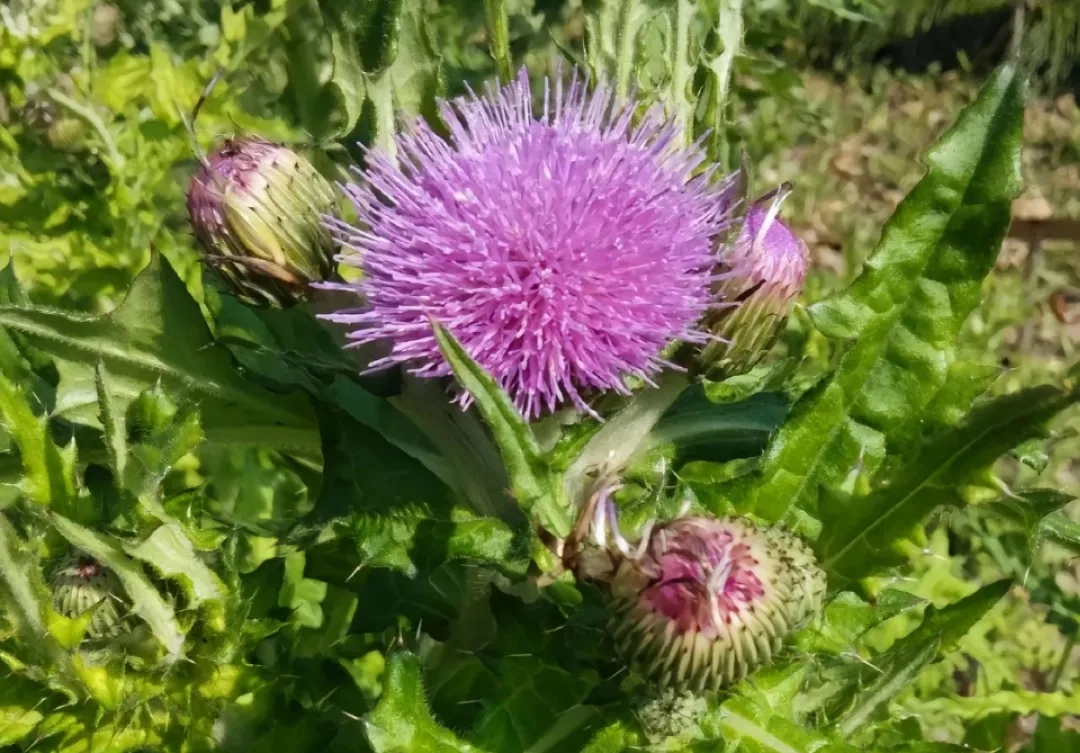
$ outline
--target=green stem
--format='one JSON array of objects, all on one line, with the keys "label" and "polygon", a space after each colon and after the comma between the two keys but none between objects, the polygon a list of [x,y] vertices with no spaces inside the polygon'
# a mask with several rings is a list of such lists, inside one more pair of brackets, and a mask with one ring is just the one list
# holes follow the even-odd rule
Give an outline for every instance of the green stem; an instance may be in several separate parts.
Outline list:
[{"label": "green stem", "polygon": [[1048,691],[1052,692],[1056,691],[1069,665],[1073,650],[1077,644],[1077,638],[1074,636],[1069,636],[1064,652],[1050,680]]},{"label": "green stem", "polygon": [[639,2],[635,0],[623,0],[619,7],[618,26],[616,36],[617,51],[615,75],[616,95],[619,103],[625,102],[629,95],[631,81],[635,67],[635,55],[639,28],[643,14]]},{"label": "green stem", "polygon": [[630,460],[645,443],[652,429],[667,410],[689,385],[689,381],[685,374],[674,372],[660,376],[657,388],[645,390],[635,395],[627,406],[609,420],[589,442],[567,471],[564,478],[564,493],[573,510],[582,502],[587,492],[588,486],[595,473],[604,471],[617,472],[622,470]]},{"label": "green stem", "polygon": [[693,107],[689,93],[690,82],[694,71],[694,63],[691,59],[690,46],[690,29],[696,9],[696,0],[677,0],[675,9],[674,40],[671,51],[672,89],[672,105],[674,117],[682,129],[684,139],[688,145],[694,140],[691,125],[693,113]]},{"label": "green stem", "polygon": [[727,104],[735,62],[741,47],[743,35],[743,0],[721,0],[719,9],[716,33],[722,46],[722,52],[708,64],[713,77],[712,98],[709,109],[713,117],[708,127],[712,129],[710,156],[716,158],[724,141],[727,122]]},{"label": "green stem", "polygon": [[500,81],[505,84],[510,82],[513,77],[512,62],[509,45],[509,25],[504,0],[484,0],[486,22],[491,52],[495,62],[496,72]]}]

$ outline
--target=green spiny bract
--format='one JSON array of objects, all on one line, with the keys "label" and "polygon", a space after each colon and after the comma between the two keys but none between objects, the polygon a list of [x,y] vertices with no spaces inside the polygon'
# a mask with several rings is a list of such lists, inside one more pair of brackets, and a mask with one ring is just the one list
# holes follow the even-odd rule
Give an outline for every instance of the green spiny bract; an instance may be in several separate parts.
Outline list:
[{"label": "green spiny bract", "polygon": [[208,263],[217,269],[236,296],[255,304],[287,306],[305,297],[311,284],[328,279],[333,274],[335,245],[324,219],[333,212],[336,202],[332,186],[306,158],[283,146],[258,138],[227,140],[218,151],[209,156],[191,182],[187,202],[190,221]]}]

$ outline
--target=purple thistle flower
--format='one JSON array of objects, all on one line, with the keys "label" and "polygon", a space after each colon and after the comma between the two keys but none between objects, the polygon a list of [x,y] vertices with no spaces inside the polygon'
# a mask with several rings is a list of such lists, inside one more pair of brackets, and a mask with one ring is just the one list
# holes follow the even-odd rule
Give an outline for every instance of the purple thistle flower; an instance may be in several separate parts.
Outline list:
[{"label": "purple thistle flower", "polygon": [[586,398],[594,391],[628,392],[627,377],[645,379],[669,364],[660,354],[674,341],[704,343],[710,336],[696,326],[715,301],[716,237],[729,221],[731,181],[714,183],[701,148],[681,146],[679,130],[654,107],[638,119],[632,104],[619,106],[606,85],[590,92],[576,75],[567,86],[545,82],[542,113],[536,118],[528,78],[523,71],[514,84],[440,104],[451,137],[445,141],[423,121],[396,139],[400,165],[383,153],[369,153],[364,183],[346,186],[360,219],[356,226],[332,222],[343,245],[355,251],[341,260],[363,270],[363,281],[350,288],[364,296],[364,306],[325,317],[358,327],[350,336],[356,345],[386,340],[390,354],[371,363],[372,369],[403,363],[422,378],[450,375],[429,323],[438,320],[505,389],[529,419],[569,402],[587,412]]}]

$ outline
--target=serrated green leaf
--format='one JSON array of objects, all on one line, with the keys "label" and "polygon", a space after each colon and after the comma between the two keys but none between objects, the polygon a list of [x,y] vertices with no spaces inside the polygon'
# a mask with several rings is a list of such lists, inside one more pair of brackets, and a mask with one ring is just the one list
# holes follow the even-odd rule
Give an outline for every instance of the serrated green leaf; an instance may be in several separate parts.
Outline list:
[{"label": "serrated green leaf", "polygon": [[260,444],[313,453],[318,451],[318,437],[309,404],[303,396],[274,394],[245,380],[231,363],[228,354],[215,345],[199,308],[171,267],[156,255],[135,281],[123,303],[107,317],[93,317],[31,305],[0,304],[0,325],[27,337],[55,359],[61,377],[55,412],[73,421],[99,427],[95,370],[100,362],[107,367],[115,411],[121,411],[140,394],[160,383],[172,396],[186,397],[198,403],[206,418],[204,427],[211,442]]},{"label": "serrated green leaf", "polygon": [[884,670],[876,680],[858,694],[852,707],[837,723],[838,730],[844,737],[849,737],[870,721],[878,711],[907,687],[927,665],[936,659],[940,648],[940,638],[935,637],[906,648],[890,658],[888,670]]},{"label": "serrated green leaf", "polygon": [[924,442],[916,454],[905,463],[877,478],[869,494],[848,499],[828,498],[821,511],[823,531],[815,546],[822,564],[829,576],[830,588],[841,589],[897,560],[890,548],[895,542],[909,534],[914,526],[939,504],[956,504],[955,488],[975,472],[988,467],[1007,450],[1041,431],[1047,421],[1075,400],[1073,396],[1048,385],[988,400],[976,406],[961,424]]},{"label": "serrated green leaf", "polygon": [[4,374],[0,373],[0,415],[3,419],[4,427],[18,445],[25,473],[23,489],[29,498],[37,504],[55,509],[66,514],[78,514],[77,495],[76,490],[74,444],[64,451],[55,445],[49,432],[47,419],[34,414],[25,396]]},{"label": "serrated green leaf", "polygon": [[428,707],[424,692],[419,659],[414,654],[402,651],[392,654],[387,661],[383,694],[375,710],[364,718],[363,725],[368,742],[375,753],[480,753],[481,749],[463,741],[435,721]]},{"label": "serrated green leaf", "polygon": [[1074,554],[1080,555],[1080,524],[1060,512],[1055,512],[1041,519],[1035,531],[1036,540],[1049,541],[1065,548]]},{"label": "serrated green leaf", "polygon": [[159,526],[147,537],[136,545],[123,546],[127,554],[146,563],[162,577],[175,580],[181,584],[191,607],[197,607],[207,601],[220,601],[224,595],[220,581],[199,557],[194,547],[178,523],[168,522]]},{"label": "serrated green leaf", "polygon": [[85,552],[112,570],[119,579],[132,603],[132,609],[147,625],[166,651],[170,662],[180,659],[185,636],[177,622],[173,607],[168,604],[146,576],[141,566],[125,554],[121,546],[105,535],[97,533],[57,514],[50,513],[46,517],[56,530],[73,546]]},{"label": "serrated green leaf", "polygon": [[886,651],[863,662],[854,662],[849,665],[851,671],[840,673],[842,687],[830,691],[836,696],[849,698],[847,710],[838,723],[838,727],[845,736],[851,734],[872,718],[878,708],[889,701],[913,681],[919,670],[955,646],[1004,596],[1012,585],[1010,580],[1002,580],[982,587],[973,594],[940,609],[932,606],[928,608],[920,625],[907,635],[897,641]]},{"label": "serrated green leaf", "polygon": [[510,753],[547,750],[595,719],[599,712],[579,705],[600,679],[593,671],[573,675],[558,667],[546,664],[536,657],[510,656],[501,660],[498,671],[499,684],[491,695],[497,700],[490,702],[473,736],[477,745],[494,753]]},{"label": "serrated green leaf", "polygon": [[0,511],[0,610],[22,638],[22,645],[39,664],[44,679],[53,687],[66,693],[73,699],[83,695],[82,688],[75,682],[70,657],[52,634],[48,631],[47,618],[49,607],[46,602],[47,591],[36,561],[29,555],[7,517]]},{"label": "serrated green leaf", "polygon": [[724,703],[719,709],[717,725],[721,736],[725,743],[747,753],[837,753],[853,751],[851,747],[830,738],[818,731],[806,728],[790,720],[774,714],[770,709],[757,705],[748,698],[736,697]]},{"label": "serrated green leaf", "polygon": [[769,447],[760,480],[744,492],[752,498],[746,508],[768,521],[782,520],[793,506],[815,511],[819,487],[839,484],[860,459],[871,471],[882,461],[886,446],[914,416],[922,415],[946,382],[954,356],[954,340],[968,314],[979,304],[981,282],[993,265],[1009,222],[1009,203],[1019,192],[1023,81],[1016,67],[1006,64],[991,77],[976,100],[928,154],[928,173],[895,211],[864,271],[848,290],[815,306],[815,324],[828,334],[849,344],[836,370],[823,385],[803,398]]},{"label": "serrated green leaf", "polygon": [[493,378],[480,367],[450,333],[438,323],[433,323],[435,336],[441,350],[459,383],[469,392],[495,439],[508,473],[512,493],[526,512],[537,516],[539,522],[557,536],[566,536],[570,530],[569,516],[561,494],[562,488],[541,449],[534,434],[509,397]]}]

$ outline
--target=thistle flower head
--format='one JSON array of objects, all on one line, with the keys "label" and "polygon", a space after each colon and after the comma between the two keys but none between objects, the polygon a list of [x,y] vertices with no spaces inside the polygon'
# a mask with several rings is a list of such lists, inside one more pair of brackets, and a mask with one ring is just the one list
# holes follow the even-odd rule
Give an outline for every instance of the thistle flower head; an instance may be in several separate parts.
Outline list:
[{"label": "thistle flower head", "polygon": [[825,576],[804,541],[778,529],[760,527],[740,518],[681,517],[663,524],[648,527],[636,545],[626,541],[620,532],[609,493],[603,491],[593,512],[592,543],[609,554],[608,567],[598,567],[596,554],[578,561],[589,563],[585,576],[602,581],[609,589],[615,605],[613,632],[621,651],[647,675],[667,687],[700,691],[722,687],[745,677],[752,670],[771,661],[786,637],[805,625],[821,607],[825,591]]},{"label": "thistle flower head", "polygon": [[237,296],[257,304],[288,305],[303,297],[311,283],[324,280],[332,273],[335,248],[331,234],[323,223],[323,215],[332,211],[335,201],[333,188],[304,157],[283,146],[258,138],[230,139],[206,159],[190,185],[187,200],[189,216],[196,237],[206,253],[206,260],[216,268]]},{"label": "thistle flower head", "polygon": [[707,337],[696,325],[716,299],[711,290],[716,262],[714,238],[727,224],[731,200],[726,183],[713,181],[700,148],[681,145],[679,131],[655,109],[639,116],[633,104],[617,105],[611,88],[601,85],[590,91],[576,76],[568,85],[545,83],[541,113],[534,116],[532,90],[524,74],[506,88],[441,104],[450,137],[444,140],[422,121],[396,139],[397,163],[383,153],[370,153],[364,183],[347,187],[360,221],[356,227],[334,223],[341,242],[354,252],[343,260],[364,270],[363,280],[355,289],[365,298],[363,307],[327,317],[357,327],[351,337],[358,344],[385,340],[390,352],[371,367],[404,364],[424,378],[451,374],[433,335],[431,319],[441,323],[510,394],[523,414],[531,418],[568,402],[583,410],[592,391],[627,391],[627,377],[646,379],[666,365],[661,353],[675,341],[703,342]]},{"label": "thistle flower head", "polygon": [[753,367],[767,351],[780,331],[792,304],[802,290],[809,263],[807,247],[778,216],[781,203],[790,192],[790,186],[784,185],[770,197],[763,198],[750,207],[723,263],[732,271],[717,284],[718,294],[726,300],[738,301],[741,305],[713,312],[706,326],[719,338],[702,350],[701,361],[727,375],[742,373]]},{"label": "thistle flower head", "polygon": [[91,557],[81,552],[73,552],[59,560],[52,569],[50,578],[53,606],[59,614],[74,620],[89,611],[94,610],[86,635],[93,640],[123,632],[124,626],[119,610],[122,588],[116,576],[108,569]]}]

